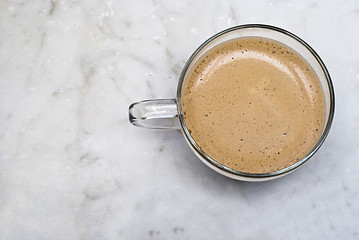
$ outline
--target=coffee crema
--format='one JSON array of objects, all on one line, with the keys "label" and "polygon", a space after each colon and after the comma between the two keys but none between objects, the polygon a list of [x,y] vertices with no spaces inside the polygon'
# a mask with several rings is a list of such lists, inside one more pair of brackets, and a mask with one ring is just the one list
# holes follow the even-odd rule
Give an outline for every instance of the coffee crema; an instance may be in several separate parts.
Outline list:
[{"label": "coffee crema", "polygon": [[276,171],[290,166],[307,155],[317,143],[323,131],[325,112],[325,103],[323,91],[319,80],[313,69],[302,56],[289,47],[276,41],[260,37],[244,37],[227,41],[211,49],[198,59],[187,75],[182,89],[181,104],[184,120],[189,132],[199,148],[215,161],[234,170],[247,173],[266,173]]}]

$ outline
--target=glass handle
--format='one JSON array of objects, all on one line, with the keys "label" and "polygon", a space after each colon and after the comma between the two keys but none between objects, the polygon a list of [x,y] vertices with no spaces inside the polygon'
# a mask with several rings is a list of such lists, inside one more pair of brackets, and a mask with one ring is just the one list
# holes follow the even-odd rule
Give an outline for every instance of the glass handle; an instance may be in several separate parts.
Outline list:
[{"label": "glass handle", "polygon": [[139,102],[134,103],[129,106],[129,121],[134,125],[140,127],[159,129],[179,129],[180,127],[178,118],[177,107],[176,99],[158,99],[154,100],[147,100]]}]

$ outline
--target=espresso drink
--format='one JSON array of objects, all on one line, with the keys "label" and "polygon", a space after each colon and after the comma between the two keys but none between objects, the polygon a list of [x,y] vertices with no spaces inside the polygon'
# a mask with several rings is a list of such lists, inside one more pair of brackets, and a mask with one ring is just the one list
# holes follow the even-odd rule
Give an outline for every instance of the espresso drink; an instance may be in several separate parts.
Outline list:
[{"label": "espresso drink", "polygon": [[200,58],[188,73],[182,89],[182,110],[185,123],[193,139],[202,150],[214,160],[223,165],[235,170],[248,173],[266,173],[276,171],[290,166],[308,154],[315,145],[323,131],[325,108],[325,104],[323,92],[319,79],[309,64],[295,51],[282,43],[264,38],[256,37],[247,37],[227,41],[211,49]]}]

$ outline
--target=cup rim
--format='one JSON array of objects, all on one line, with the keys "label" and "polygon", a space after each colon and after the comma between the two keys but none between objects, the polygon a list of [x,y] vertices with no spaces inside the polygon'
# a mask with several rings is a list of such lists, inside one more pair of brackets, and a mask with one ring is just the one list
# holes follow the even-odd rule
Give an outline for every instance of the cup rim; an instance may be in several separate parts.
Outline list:
[{"label": "cup rim", "polygon": [[[270,178],[275,178],[289,173],[301,166],[315,154],[324,142],[330,130],[334,116],[335,100],[334,89],[330,75],[323,61],[322,60],[312,47],[299,37],[288,31],[278,27],[262,24],[246,24],[232,27],[224,30],[212,36],[202,43],[192,54],[187,61],[181,73],[178,84],[177,91],[177,96],[176,100],[177,104],[178,116],[182,131],[187,141],[198,156],[201,156],[201,161],[205,160],[214,170],[218,170],[228,176],[237,179],[245,178],[263,180]],[[328,119],[323,132],[317,143],[308,154],[298,161],[287,167],[276,171],[265,173],[250,173],[238,171],[228,167],[218,162],[205,153],[197,144],[189,132],[183,116],[181,102],[182,86],[189,67],[195,58],[200,52],[205,47],[214,40],[223,35],[228,33],[242,29],[262,29],[274,31],[288,36],[295,40],[305,47],[313,56],[320,66],[325,76],[328,85],[330,102]]]}]

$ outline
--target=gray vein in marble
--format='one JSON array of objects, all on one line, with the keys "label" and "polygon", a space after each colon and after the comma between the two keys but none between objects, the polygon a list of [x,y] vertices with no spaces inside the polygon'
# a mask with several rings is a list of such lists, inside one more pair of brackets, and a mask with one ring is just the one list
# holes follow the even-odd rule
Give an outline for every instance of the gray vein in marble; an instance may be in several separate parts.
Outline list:
[{"label": "gray vein in marble", "polygon": [[57,1],[55,0],[51,0],[50,4],[51,2],[51,4],[50,8],[48,12],[49,17],[50,16],[53,15],[57,7]]}]

